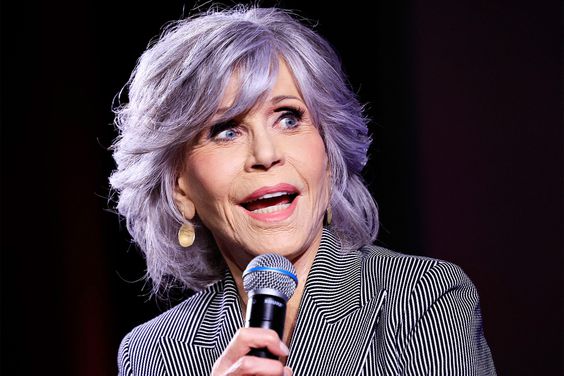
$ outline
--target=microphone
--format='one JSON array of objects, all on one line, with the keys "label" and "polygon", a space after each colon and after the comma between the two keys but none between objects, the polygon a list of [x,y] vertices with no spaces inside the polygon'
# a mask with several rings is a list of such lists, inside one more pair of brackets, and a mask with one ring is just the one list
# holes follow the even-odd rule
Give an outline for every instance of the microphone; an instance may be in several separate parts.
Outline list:
[{"label": "microphone", "polygon": [[[277,254],[264,254],[254,258],[247,266],[243,274],[243,280],[244,290],[248,293],[245,327],[256,327],[272,329],[277,333],[282,340],[283,335],[287,301],[293,296],[298,283],[295,268],[289,260]],[[250,350],[249,354],[262,358],[277,359],[277,357],[264,348]]]}]

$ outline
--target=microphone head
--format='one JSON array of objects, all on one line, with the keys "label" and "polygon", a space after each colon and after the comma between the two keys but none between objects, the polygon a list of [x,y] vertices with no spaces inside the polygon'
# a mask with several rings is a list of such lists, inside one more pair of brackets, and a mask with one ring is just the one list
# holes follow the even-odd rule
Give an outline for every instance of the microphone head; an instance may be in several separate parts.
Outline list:
[{"label": "microphone head", "polygon": [[254,258],[247,266],[243,274],[243,281],[244,289],[250,296],[256,294],[276,295],[287,301],[291,298],[294,293],[298,283],[295,269],[293,265],[289,260],[282,256],[277,254],[264,254]]}]

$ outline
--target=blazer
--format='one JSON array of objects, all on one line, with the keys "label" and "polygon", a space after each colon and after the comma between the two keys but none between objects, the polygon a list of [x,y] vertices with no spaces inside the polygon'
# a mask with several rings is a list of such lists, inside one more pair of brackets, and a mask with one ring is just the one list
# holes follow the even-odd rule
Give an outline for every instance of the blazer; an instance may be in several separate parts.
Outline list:
[{"label": "blazer", "polygon": [[[340,241],[324,228],[320,246],[309,274],[301,300],[295,327],[292,335],[287,363],[296,376],[337,375],[496,375],[490,351],[483,335],[478,295],[472,283],[460,268],[448,262],[422,257],[405,255],[375,246],[366,246],[356,251],[342,252]],[[119,375],[209,375],[213,365],[238,329],[244,325],[239,295],[231,274],[226,272],[224,278],[152,320],[135,328],[122,339],[118,356]]]}]

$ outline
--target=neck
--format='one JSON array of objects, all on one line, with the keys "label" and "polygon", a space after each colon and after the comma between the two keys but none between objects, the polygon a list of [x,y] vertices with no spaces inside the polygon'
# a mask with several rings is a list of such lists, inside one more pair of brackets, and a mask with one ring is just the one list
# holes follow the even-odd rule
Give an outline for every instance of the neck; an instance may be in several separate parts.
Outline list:
[{"label": "neck", "polygon": [[[321,230],[312,243],[304,253],[291,260],[296,270],[299,283],[294,293],[287,303],[285,324],[284,329],[284,334],[282,340],[289,346],[292,334],[296,321],[299,307],[306,283],[308,275],[320,244],[322,231]],[[243,286],[242,276],[243,270],[234,262],[228,256],[224,258],[236,283],[241,298],[243,318],[245,317],[247,302],[247,295]]]}]

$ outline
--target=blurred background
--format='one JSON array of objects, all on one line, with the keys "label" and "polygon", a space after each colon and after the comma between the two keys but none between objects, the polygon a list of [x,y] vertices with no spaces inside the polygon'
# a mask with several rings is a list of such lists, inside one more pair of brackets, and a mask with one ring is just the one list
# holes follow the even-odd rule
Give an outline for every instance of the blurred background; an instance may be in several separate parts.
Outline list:
[{"label": "blurred background", "polygon": [[[460,265],[475,283],[481,296],[485,332],[499,375],[563,375],[563,257],[562,6],[560,1],[478,0],[400,0],[332,3],[321,1],[261,1],[261,6],[280,5],[316,22],[316,29],[338,49],[351,83],[367,108],[374,140],[365,177],[380,208],[381,222],[379,244],[398,251],[444,259]],[[198,5],[207,10],[209,2],[177,1],[29,1],[0,3],[1,71],[0,143],[1,181],[0,285],[1,345],[0,371],[2,375],[54,374],[61,375],[116,375],[116,351],[123,334],[178,302],[182,295],[160,304],[150,299],[143,281],[144,263],[108,202],[108,176],[115,165],[107,149],[115,136],[111,105],[148,43],[166,22],[191,14]]]}]

